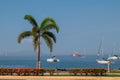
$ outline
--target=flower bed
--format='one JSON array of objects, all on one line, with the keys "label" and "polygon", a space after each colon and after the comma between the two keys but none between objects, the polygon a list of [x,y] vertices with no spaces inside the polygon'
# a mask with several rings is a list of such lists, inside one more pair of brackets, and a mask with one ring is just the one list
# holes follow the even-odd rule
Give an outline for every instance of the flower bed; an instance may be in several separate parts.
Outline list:
[{"label": "flower bed", "polygon": [[0,68],[0,75],[19,75],[20,76],[25,75],[23,76],[30,75],[44,75],[45,71],[44,69],[40,69],[30,68]]},{"label": "flower bed", "polygon": [[[44,69],[30,68],[0,68],[0,75],[16,75],[23,76],[30,75],[34,75],[38,76],[39,75],[43,76],[45,73],[49,73],[50,76],[54,75],[54,73],[57,73],[57,75],[59,71],[56,70],[58,69]],[[106,69],[102,68],[71,68],[73,69],[69,69],[64,72],[70,73],[69,74],[74,76],[81,75],[85,76],[90,75],[100,76],[98,75],[102,76],[105,75],[106,71]]]}]

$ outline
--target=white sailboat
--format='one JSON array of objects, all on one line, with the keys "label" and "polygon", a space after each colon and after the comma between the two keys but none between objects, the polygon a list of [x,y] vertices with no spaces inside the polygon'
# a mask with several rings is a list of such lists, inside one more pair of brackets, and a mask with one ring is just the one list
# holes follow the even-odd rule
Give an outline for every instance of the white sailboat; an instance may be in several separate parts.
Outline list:
[{"label": "white sailboat", "polygon": [[60,60],[54,56],[52,57],[47,59],[47,62],[60,62]]},{"label": "white sailboat", "polygon": [[103,54],[103,50],[101,49],[102,45],[102,41],[101,41],[98,52],[98,57],[97,61],[96,59],[97,63],[102,64],[107,64],[111,61],[110,60],[102,58]]},{"label": "white sailboat", "polygon": [[97,60],[97,63],[102,64],[107,64],[111,61],[107,60],[106,60],[100,59],[102,60]]},{"label": "white sailboat", "polygon": [[120,57],[116,55],[114,55],[109,57],[108,56],[108,60],[115,60],[120,59]]},{"label": "white sailboat", "polygon": [[108,59],[109,60],[115,60],[120,59],[120,57],[118,55],[114,55],[114,50],[113,48],[112,55],[113,56],[109,56]]},{"label": "white sailboat", "polygon": [[46,61],[49,62],[60,62],[60,61],[56,56],[52,56],[52,53],[51,55],[52,57],[47,59]]}]

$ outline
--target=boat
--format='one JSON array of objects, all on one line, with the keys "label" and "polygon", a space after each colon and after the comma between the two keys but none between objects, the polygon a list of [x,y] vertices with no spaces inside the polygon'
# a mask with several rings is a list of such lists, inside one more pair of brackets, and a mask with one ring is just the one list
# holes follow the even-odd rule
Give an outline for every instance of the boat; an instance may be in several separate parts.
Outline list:
[{"label": "boat", "polygon": [[106,59],[97,59],[97,61],[96,59],[97,63],[102,64],[107,64],[112,60]]},{"label": "boat", "polygon": [[81,57],[85,56],[77,52],[72,53],[74,54],[70,54],[74,57],[78,56]]},{"label": "boat", "polygon": [[96,63],[103,64],[107,64],[111,61],[109,60],[100,59],[96,60],[98,62]]},{"label": "boat", "polygon": [[47,59],[47,62],[60,62],[60,60],[54,56],[52,57]]},{"label": "boat", "polygon": [[97,61],[96,59],[97,63],[102,64],[107,64],[111,61],[110,60],[103,58],[102,59],[103,54],[103,50],[101,49],[102,45],[103,40],[102,42],[101,40],[98,52],[98,57]]},{"label": "boat", "polygon": [[119,56],[114,54],[115,49],[113,49],[112,54],[112,56],[110,56],[109,55],[108,60],[115,60],[120,59],[120,57]]},{"label": "boat", "polygon": [[73,52],[72,56],[80,56],[80,54],[74,53]]},{"label": "boat", "polygon": [[120,59],[120,57],[118,55],[114,55],[109,57],[108,56],[108,60],[115,60]]},{"label": "boat", "polygon": [[77,53],[73,53],[72,56],[74,57],[78,56],[81,57],[85,56]]}]

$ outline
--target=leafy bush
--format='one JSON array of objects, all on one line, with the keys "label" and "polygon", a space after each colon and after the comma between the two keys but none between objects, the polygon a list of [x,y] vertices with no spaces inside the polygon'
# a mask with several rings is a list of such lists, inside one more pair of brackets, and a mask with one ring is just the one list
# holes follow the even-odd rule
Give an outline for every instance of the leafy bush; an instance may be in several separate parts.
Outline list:
[{"label": "leafy bush", "polygon": [[72,76],[72,73],[75,77],[79,72],[80,74],[81,69],[77,68],[72,68],[74,69],[68,69],[68,71]]},{"label": "leafy bush", "polygon": [[54,75],[55,71],[55,69],[46,69],[46,73],[47,71],[50,75],[50,76]]}]

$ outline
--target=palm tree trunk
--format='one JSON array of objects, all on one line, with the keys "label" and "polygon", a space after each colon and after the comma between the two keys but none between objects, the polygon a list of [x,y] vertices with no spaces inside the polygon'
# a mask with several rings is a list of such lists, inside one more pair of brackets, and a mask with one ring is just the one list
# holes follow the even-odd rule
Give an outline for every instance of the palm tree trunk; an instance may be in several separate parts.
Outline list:
[{"label": "palm tree trunk", "polygon": [[40,35],[38,33],[38,37],[37,48],[37,59],[36,68],[41,68],[41,64],[40,57]]}]

